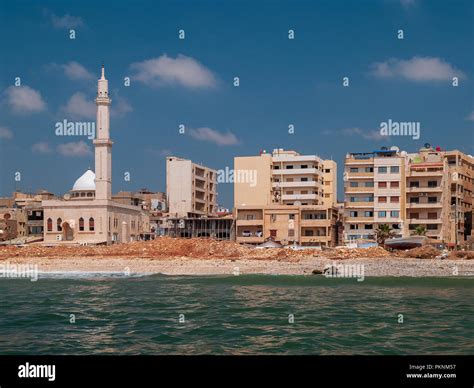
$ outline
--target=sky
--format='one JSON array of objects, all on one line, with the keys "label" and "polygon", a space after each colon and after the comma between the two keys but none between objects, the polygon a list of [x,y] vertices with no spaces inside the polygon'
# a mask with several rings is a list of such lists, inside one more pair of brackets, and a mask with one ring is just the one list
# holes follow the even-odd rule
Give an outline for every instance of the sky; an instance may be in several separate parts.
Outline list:
[{"label": "sky", "polygon": [[[92,141],[86,136],[57,136],[57,122],[92,122],[96,119],[94,101],[101,64],[105,65],[112,100],[111,137],[113,141],[113,191],[146,189],[166,191],[165,157],[171,155],[187,158],[215,169],[233,168],[233,157],[254,155],[277,148],[292,149],[304,154],[313,154],[338,162],[339,199],[343,200],[342,163],[347,152],[368,152],[392,145],[413,153],[425,143],[474,155],[474,2],[468,0],[252,1],[41,1],[0,1],[0,196],[9,196],[15,190],[34,192],[42,188],[62,195],[70,190],[76,179],[94,164]],[[380,132],[381,122],[419,122],[421,136],[383,136]],[[233,188],[231,182],[218,185],[220,206],[233,208]],[[178,130],[184,124],[184,134]]]}]

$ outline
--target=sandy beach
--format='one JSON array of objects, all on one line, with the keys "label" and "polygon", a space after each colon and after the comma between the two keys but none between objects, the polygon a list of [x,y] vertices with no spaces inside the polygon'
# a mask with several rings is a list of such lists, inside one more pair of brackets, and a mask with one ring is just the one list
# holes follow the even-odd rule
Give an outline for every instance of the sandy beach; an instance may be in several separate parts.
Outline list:
[{"label": "sandy beach", "polygon": [[250,274],[291,275],[306,275],[321,274],[326,267],[335,266],[353,267],[363,271],[364,276],[390,276],[425,277],[474,276],[474,252],[453,252],[444,255],[432,247],[417,248],[409,251],[389,252],[380,247],[364,249],[337,248],[325,250],[311,249],[298,250],[286,249],[258,249],[240,245],[234,242],[198,239],[181,239],[162,238],[151,241],[144,241],[108,246],[62,246],[46,247],[39,245],[30,245],[22,247],[8,246],[0,246],[0,271],[10,265],[36,265],[39,272],[113,272],[129,274],[159,273],[169,275],[241,275]]}]

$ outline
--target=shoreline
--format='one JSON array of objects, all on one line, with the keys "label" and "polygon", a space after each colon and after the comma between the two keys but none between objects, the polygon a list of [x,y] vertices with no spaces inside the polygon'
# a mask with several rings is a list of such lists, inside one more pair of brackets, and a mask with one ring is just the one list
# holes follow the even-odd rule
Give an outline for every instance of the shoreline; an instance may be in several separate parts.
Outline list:
[{"label": "shoreline", "polygon": [[197,258],[183,257],[161,258],[126,257],[22,257],[16,257],[0,259],[0,266],[13,265],[22,265],[37,266],[38,273],[65,273],[69,272],[90,273],[97,273],[152,274],[202,276],[223,275],[246,275],[251,274],[274,275],[313,275],[313,271],[322,272],[326,266],[339,265],[362,269],[364,277],[470,277],[474,278],[474,261],[462,259],[451,260],[406,258],[401,257],[359,258],[349,258],[341,260],[322,257],[310,257],[294,259],[230,258]]}]

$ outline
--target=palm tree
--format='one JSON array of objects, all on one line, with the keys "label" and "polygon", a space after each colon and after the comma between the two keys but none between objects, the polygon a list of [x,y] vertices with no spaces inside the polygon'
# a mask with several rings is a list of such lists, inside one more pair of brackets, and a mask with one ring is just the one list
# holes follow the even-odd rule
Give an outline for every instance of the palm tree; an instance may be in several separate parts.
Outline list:
[{"label": "palm tree", "polygon": [[375,231],[376,238],[377,242],[380,246],[384,244],[386,239],[393,237],[395,233],[390,226],[391,225],[385,224],[382,224],[378,225]]},{"label": "palm tree", "polygon": [[419,225],[415,228],[414,233],[414,234],[420,236],[424,236],[426,233],[426,227],[422,225]]}]

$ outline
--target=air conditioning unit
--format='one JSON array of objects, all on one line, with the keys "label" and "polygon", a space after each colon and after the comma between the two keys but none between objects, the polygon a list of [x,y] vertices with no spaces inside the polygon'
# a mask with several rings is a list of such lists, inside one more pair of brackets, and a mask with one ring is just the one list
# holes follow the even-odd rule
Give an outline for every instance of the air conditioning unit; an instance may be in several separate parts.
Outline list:
[{"label": "air conditioning unit", "polygon": [[57,235],[56,238],[57,241],[62,241],[62,235]]}]

